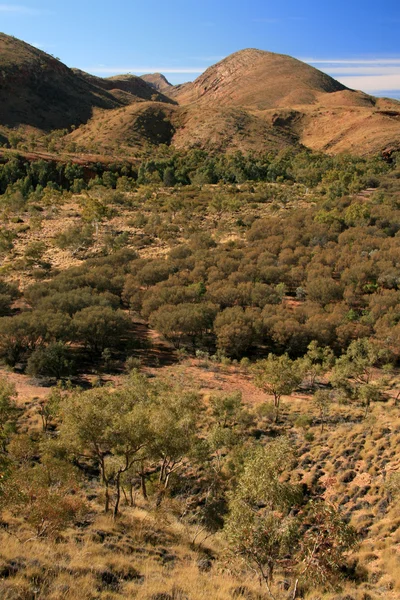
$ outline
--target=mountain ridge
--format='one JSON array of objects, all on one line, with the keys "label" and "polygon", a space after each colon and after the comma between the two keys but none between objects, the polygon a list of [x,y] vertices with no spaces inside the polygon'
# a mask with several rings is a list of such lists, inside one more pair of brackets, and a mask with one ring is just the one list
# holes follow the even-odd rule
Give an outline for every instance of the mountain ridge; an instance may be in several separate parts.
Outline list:
[{"label": "mountain ridge", "polygon": [[39,134],[67,128],[70,141],[84,152],[133,154],[147,145],[171,144],[181,148],[200,147],[205,149],[225,152],[278,150],[300,144],[312,149],[330,153],[351,152],[357,154],[377,153],[389,146],[400,147],[400,101],[377,98],[349,88],[317,69],[290,56],[249,48],[233,53],[209,68],[192,82],[173,87],[160,72],[139,77],[129,74],[103,78],[68,67],[59,60],[20,40],[0,33],[0,134],[6,145],[13,129],[17,128],[23,139],[35,131]]}]

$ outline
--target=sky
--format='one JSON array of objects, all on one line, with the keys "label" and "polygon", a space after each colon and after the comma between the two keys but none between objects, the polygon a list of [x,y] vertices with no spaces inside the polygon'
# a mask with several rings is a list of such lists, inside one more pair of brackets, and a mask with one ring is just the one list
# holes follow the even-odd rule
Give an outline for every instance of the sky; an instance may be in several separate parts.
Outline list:
[{"label": "sky", "polygon": [[59,58],[66,64],[100,76],[109,76],[121,73],[141,74],[160,71],[174,84],[194,79],[208,67],[231,53],[244,48],[256,48],[290,55],[309,63],[339,80],[349,87],[377,95],[400,98],[400,0],[140,0],[9,0],[3,4],[0,0],[0,31],[17,37]]}]

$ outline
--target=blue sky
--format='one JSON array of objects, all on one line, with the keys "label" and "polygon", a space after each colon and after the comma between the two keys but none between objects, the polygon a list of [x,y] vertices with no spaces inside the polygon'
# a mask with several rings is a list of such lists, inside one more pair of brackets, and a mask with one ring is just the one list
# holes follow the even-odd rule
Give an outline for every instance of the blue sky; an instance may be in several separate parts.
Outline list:
[{"label": "blue sky", "polygon": [[307,61],[351,87],[379,95],[400,97],[400,0],[394,0],[245,0],[68,0],[23,0],[0,2],[0,31],[16,36],[58,57],[67,64],[101,76],[130,72],[137,74],[162,71],[173,84],[193,79],[206,68],[234,51],[248,47],[288,54]]}]

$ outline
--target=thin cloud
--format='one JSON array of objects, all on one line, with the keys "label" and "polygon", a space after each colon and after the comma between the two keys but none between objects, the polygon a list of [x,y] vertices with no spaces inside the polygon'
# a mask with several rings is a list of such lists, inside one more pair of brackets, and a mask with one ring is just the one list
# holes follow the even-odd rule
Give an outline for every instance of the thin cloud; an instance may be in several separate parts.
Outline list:
[{"label": "thin cloud", "polygon": [[378,75],[356,76],[349,75],[338,78],[339,81],[348,87],[372,93],[379,93],[385,91],[400,91],[400,73],[396,74],[388,75]]},{"label": "thin cloud", "polygon": [[0,13],[11,15],[17,15],[28,16],[48,14],[52,14],[52,12],[47,10],[32,8],[26,6],[20,5],[0,4]]},{"label": "thin cloud", "polygon": [[166,68],[157,66],[139,67],[104,67],[100,66],[98,67],[85,68],[84,70],[90,73],[97,74],[105,74],[128,73],[136,73],[145,74],[149,73],[186,74],[195,74],[204,72],[209,67],[200,67]]},{"label": "thin cloud", "polygon": [[276,18],[271,17],[269,18],[256,18],[252,19],[252,22],[255,23],[276,24],[290,21],[305,21],[306,19],[305,17],[301,17],[289,16],[291,17],[280,18]]},{"label": "thin cloud", "polygon": [[218,61],[222,60],[227,57],[225,56],[227,55],[213,55],[209,56],[190,56],[186,58],[189,60],[197,60],[206,62],[209,61]]},{"label": "thin cloud", "polygon": [[323,71],[335,77],[342,83],[350,88],[360,90],[369,93],[380,95],[387,93],[391,95],[398,95],[400,92],[400,57],[389,57],[362,58],[323,58],[311,57],[299,59],[302,61],[316,66]]},{"label": "thin cloud", "polygon": [[298,60],[312,64],[338,64],[361,65],[400,65],[400,57],[398,58],[386,58],[364,59],[331,59],[309,58],[301,58]]},{"label": "thin cloud", "polygon": [[338,67],[329,67],[324,70],[330,74],[353,75],[393,75],[400,74],[400,63],[399,65],[387,66],[373,66],[375,65],[367,66],[358,66],[356,65],[352,67],[348,66]]},{"label": "thin cloud", "polygon": [[251,20],[253,21],[251,22],[258,23],[275,24],[281,21],[281,19],[277,18],[256,18]]}]

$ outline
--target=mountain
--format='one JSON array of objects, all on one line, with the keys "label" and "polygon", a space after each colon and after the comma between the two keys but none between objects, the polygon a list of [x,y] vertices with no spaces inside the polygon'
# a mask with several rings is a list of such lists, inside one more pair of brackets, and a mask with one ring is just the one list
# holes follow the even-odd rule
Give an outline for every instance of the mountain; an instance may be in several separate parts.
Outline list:
[{"label": "mountain", "polygon": [[122,149],[128,155],[149,144],[171,143],[180,148],[199,147],[221,152],[277,150],[299,144],[328,153],[351,152],[358,154],[377,153],[388,147],[400,147],[400,102],[388,99],[379,99],[359,91],[351,90],[322,72],[292,57],[254,49],[246,49],[235,53],[209,68],[193,82],[173,87],[162,74],[156,73],[138,77],[128,74],[102,78],[68,67],[53,57],[21,41],[0,33],[0,144],[8,143],[11,128],[18,128],[18,136],[27,139],[32,128],[44,132],[63,128],[74,129],[66,138],[87,149],[106,150],[109,155]]},{"label": "mountain", "polygon": [[[270,128],[270,136],[279,133],[289,143],[298,142],[313,149],[331,153],[350,152],[361,154],[378,152],[388,145],[400,147],[400,101],[376,98],[362,92],[349,89],[334,79],[311,66],[289,56],[252,49],[246,49],[235,53],[209,68],[193,82],[178,86],[170,94],[191,116],[185,129],[185,143],[189,142],[209,119],[207,115],[210,110],[215,111],[215,118],[226,109],[240,108]],[[262,135],[257,141],[257,131],[244,139],[242,134],[231,131],[230,147],[245,148],[263,147]]]},{"label": "mountain", "polygon": [[101,78],[76,69],[73,71],[81,78],[98,87],[108,91],[119,99],[121,102],[129,104],[132,102],[143,101],[151,101],[164,102],[172,104],[177,103],[161,93],[152,85],[144,80],[140,77],[130,74],[119,75],[107,78]]},{"label": "mountain", "polygon": [[175,87],[167,80],[165,76],[160,73],[155,73],[153,74],[146,74],[140,77],[143,80],[156,90],[165,94],[167,94]]},{"label": "mountain", "polygon": [[0,97],[0,124],[10,127],[21,126],[29,126],[45,131],[79,125],[88,121],[93,114],[94,108],[111,110],[136,101],[153,100],[170,103],[174,101],[157,92],[141,78],[130,75],[123,75],[115,78],[103,79],[69,68],[57,59],[32,46],[0,32],[0,70],[1,74]]},{"label": "mountain", "polygon": [[198,102],[212,104],[247,107],[260,110],[276,107],[291,107],[297,105],[313,104],[317,101],[320,94],[345,91],[347,88],[327,75],[304,63],[288,56],[254,49],[245,49],[231,55],[208,69],[192,83],[185,85],[183,89],[178,91],[176,97],[181,104],[188,104]]},{"label": "mountain", "polygon": [[119,101],[106,91],[97,87],[82,79],[57,59],[19,40],[0,33],[0,69],[1,73],[0,100],[0,114],[1,124],[11,127],[22,125],[30,126],[47,131],[81,124],[89,119],[95,107],[106,109],[117,108]]}]

